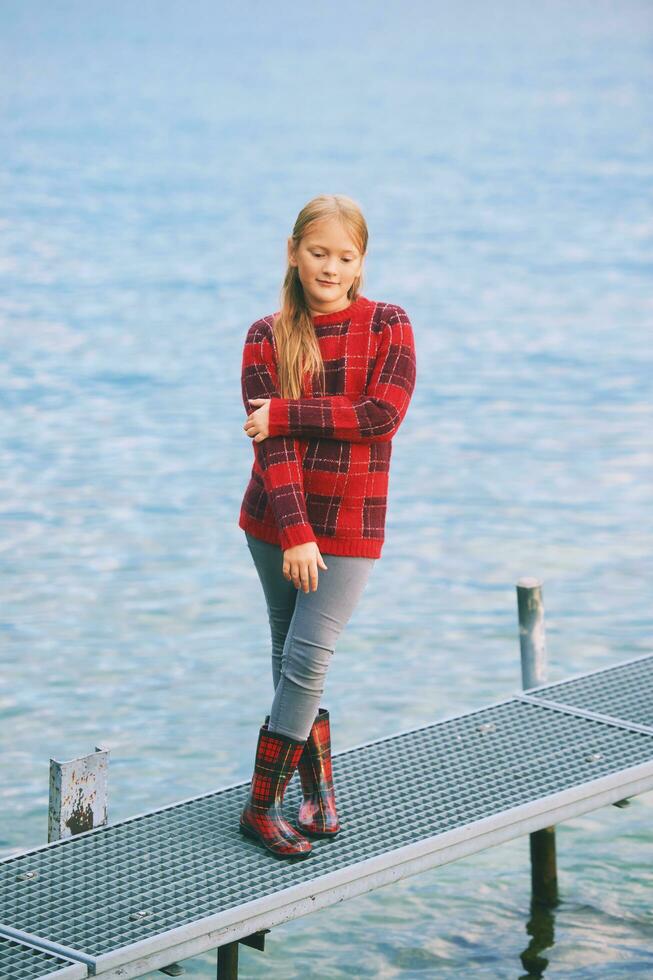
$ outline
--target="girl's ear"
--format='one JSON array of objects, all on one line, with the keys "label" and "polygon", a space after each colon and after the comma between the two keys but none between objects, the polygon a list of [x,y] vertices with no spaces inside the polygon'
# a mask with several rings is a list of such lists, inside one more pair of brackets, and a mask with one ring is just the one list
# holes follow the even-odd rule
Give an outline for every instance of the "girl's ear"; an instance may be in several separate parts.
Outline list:
[{"label": "girl's ear", "polygon": [[287,242],[287,248],[288,260],[291,265],[295,265],[296,261],[294,253],[294,246],[292,236],[289,236]]}]

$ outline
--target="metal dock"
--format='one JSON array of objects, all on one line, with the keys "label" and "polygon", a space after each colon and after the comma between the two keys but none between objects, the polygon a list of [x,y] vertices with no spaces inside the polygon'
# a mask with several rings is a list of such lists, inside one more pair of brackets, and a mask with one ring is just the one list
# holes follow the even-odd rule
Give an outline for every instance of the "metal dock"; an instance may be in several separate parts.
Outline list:
[{"label": "metal dock", "polygon": [[[126,980],[246,937],[256,946],[254,934],[326,906],[595,809],[653,789],[653,654],[564,680],[531,688],[492,704],[333,754],[333,768],[342,832],[335,841],[314,840],[312,857],[302,862],[281,861],[238,833],[238,817],[249,787],[248,781],[39,847],[0,862],[0,974],[1,980],[98,976]],[[285,795],[285,812],[292,815],[300,799],[299,781],[294,779]],[[367,806],[367,800],[382,800],[382,810]]]}]

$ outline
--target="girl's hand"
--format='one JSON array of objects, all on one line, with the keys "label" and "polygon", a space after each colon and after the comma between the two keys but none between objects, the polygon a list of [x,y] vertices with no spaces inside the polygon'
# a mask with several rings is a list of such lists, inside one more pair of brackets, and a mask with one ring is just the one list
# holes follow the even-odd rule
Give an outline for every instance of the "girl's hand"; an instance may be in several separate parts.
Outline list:
[{"label": "girl's hand", "polygon": [[255,398],[249,400],[250,404],[261,406],[251,413],[243,427],[248,436],[258,442],[262,441],[269,436],[269,404],[271,399],[267,398]]},{"label": "girl's hand", "polygon": [[312,591],[316,591],[318,586],[318,564],[323,570],[327,569],[316,542],[308,542],[283,550],[283,574],[286,579],[292,581],[296,588],[302,588],[306,594],[309,590],[309,583]]}]

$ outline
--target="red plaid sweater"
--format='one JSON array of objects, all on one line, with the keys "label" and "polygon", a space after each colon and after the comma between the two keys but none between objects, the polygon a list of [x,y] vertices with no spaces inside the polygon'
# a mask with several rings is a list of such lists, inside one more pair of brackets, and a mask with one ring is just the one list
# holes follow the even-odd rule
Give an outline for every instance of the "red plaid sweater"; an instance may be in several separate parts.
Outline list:
[{"label": "red plaid sweater", "polygon": [[242,398],[248,415],[257,408],[249,403],[250,398],[270,398],[269,436],[260,442],[253,441],[254,463],[241,506],[238,525],[256,537],[279,545],[283,550],[308,541],[316,541],[321,553],[374,557],[381,556],[384,534],[392,440],[406,413],[415,385],[416,367],[413,331],[407,314],[400,306],[378,302],[360,296],[346,308],[335,313],[314,315],[312,319],[325,366],[326,394],[316,391],[307,372],[303,391],[307,397],[292,399],[279,397],[276,351],[271,314],[254,322],[247,332],[242,359]]}]

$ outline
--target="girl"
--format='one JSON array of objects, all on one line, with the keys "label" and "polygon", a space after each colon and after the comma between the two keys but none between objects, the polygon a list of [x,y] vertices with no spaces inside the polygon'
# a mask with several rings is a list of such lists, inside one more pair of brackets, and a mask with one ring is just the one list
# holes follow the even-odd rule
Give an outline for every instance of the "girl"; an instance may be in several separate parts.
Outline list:
[{"label": "girl", "polygon": [[[401,306],[373,301],[359,293],[369,231],[357,203],[343,195],[320,195],[301,209],[288,242],[288,264],[281,292],[281,311],[258,320],[247,330],[242,363],[242,394],[248,417],[243,429],[253,443],[254,463],[238,517],[262,585],[271,630],[274,695],[271,710],[259,732],[254,771],[248,798],[239,820],[241,831],[281,857],[308,857],[312,847],[309,836],[333,839],[340,829],[332,777],[328,710],[319,706],[329,663],[338,637],[356,606],[383,544],[392,439],[406,413],[415,385],[416,366],[413,333],[409,318]],[[304,796],[294,827],[282,815],[283,794],[297,767]]]}]

